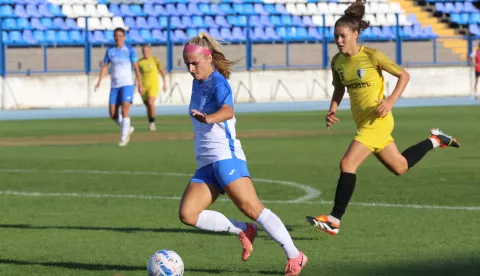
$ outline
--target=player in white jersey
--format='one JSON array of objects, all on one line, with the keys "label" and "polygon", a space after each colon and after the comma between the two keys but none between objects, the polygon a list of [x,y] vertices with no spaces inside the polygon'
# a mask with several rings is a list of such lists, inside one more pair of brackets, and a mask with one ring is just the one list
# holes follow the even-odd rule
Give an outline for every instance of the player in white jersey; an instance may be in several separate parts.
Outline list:
[{"label": "player in white jersey", "polygon": [[182,223],[204,230],[219,232],[228,232],[238,235],[243,248],[241,260],[246,261],[253,250],[253,244],[257,231],[256,224],[236,221],[228,218],[216,211],[206,210],[221,194],[226,193],[242,213],[262,226],[265,231],[282,246],[287,256],[287,265],[285,269],[285,275],[298,275],[307,262],[307,257],[296,248],[286,228],[280,218],[270,210],[264,207],[258,198],[252,183],[245,156],[240,142],[236,137],[232,90],[227,80],[231,74],[233,62],[226,59],[218,42],[206,33],[201,33],[188,41],[185,46],[183,55],[185,64],[194,79],[190,104],[189,108],[194,131],[194,142],[196,159],[198,168],[188,185],[184,193],[180,205],[179,216]]},{"label": "player in white jersey", "polygon": [[[133,65],[138,86],[138,92],[143,95],[143,88],[141,80],[141,75],[137,61],[137,55],[135,49],[125,45],[125,32],[121,27],[114,30],[115,47],[108,48],[105,55],[104,62],[95,90],[99,88],[101,82],[108,69],[108,67],[111,63],[111,88],[109,100],[109,112],[110,116],[121,128],[121,139],[118,145],[122,147],[127,145],[134,130],[130,123],[129,111],[130,107],[133,102],[134,92],[134,84],[132,66]],[[122,109],[122,115],[118,114],[120,105]]]}]

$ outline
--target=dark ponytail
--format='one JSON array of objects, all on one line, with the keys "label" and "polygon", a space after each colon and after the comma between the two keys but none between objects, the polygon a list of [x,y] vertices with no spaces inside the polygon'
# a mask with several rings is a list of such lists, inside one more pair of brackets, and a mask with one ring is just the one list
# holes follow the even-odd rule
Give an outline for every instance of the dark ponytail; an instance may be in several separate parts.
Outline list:
[{"label": "dark ponytail", "polygon": [[358,31],[359,34],[370,26],[369,22],[363,19],[365,12],[365,6],[366,0],[357,0],[349,6],[345,11],[343,16],[335,22],[335,27],[340,26],[345,26],[349,27],[353,31]]}]

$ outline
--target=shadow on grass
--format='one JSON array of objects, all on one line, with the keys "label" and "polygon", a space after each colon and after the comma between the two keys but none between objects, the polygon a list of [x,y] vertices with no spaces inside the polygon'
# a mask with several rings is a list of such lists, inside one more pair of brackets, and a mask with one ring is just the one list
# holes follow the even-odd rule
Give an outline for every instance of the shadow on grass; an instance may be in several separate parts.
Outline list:
[{"label": "shadow on grass", "polygon": [[[0,224],[0,228],[11,229],[39,230],[57,229],[62,230],[74,230],[97,231],[110,231],[126,233],[146,232],[163,233],[191,234],[206,235],[212,235],[216,236],[221,235],[227,236],[232,234],[224,232],[217,232],[205,231],[194,228],[151,228],[129,227],[113,227],[91,226],[49,226],[47,225],[43,226],[39,225],[21,224]],[[318,239],[307,237],[296,237],[292,236],[292,240],[316,240]],[[271,239],[266,234],[264,235],[259,235],[258,238],[263,239]],[[290,225],[286,227],[290,232],[293,229]],[[261,230],[259,227],[259,233]]]},{"label": "shadow on grass", "polygon": [[[4,259],[0,259],[0,264],[4,264],[24,266],[37,265],[48,267],[52,267],[72,269],[78,269],[92,271],[112,271],[112,273],[116,272],[127,271],[146,271],[146,266],[133,266],[127,265],[105,264],[90,264],[86,263],[66,262],[48,262],[17,260]],[[187,272],[205,273],[209,275],[213,274],[217,274],[219,275],[230,272],[235,273],[246,273],[244,274],[255,273],[269,275],[279,275],[282,271],[240,271],[232,269],[211,269],[191,268],[187,268],[186,271]],[[123,274],[121,274],[114,274],[119,276]]]}]

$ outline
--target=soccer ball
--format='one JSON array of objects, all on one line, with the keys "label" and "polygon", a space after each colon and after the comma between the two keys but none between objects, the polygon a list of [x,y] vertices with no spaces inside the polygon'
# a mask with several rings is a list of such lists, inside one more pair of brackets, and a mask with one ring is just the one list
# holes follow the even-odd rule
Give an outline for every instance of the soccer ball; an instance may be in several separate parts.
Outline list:
[{"label": "soccer ball", "polygon": [[184,265],[183,261],[179,255],[175,252],[171,250],[159,250],[153,254],[150,258],[148,262],[147,267],[148,276],[182,276],[184,272]]}]

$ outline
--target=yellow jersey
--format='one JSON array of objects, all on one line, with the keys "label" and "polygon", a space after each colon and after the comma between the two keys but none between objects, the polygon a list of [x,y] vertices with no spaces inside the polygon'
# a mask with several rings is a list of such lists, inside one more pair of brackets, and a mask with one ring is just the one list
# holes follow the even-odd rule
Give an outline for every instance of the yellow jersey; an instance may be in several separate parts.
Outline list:
[{"label": "yellow jersey", "polygon": [[143,58],[139,60],[138,64],[142,77],[142,83],[144,87],[157,86],[159,81],[159,76],[158,76],[160,71],[164,69],[160,61],[155,57],[152,56],[148,58]]},{"label": "yellow jersey", "polygon": [[[397,77],[403,69],[380,51],[372,48],[361,46],[360,51],[353,56],[348,57],[339,52],[332,58],[331,67],[333,76],[333,80],[332,84],[336,87],[341,88],[346,87],[350,100],[352,115],[357,125],[358,129],[368,124],[372,124],[377,118],[374,112],[378,105],[377,100],[385,99],[384,92],[384,79],[382,73],[383,70]],[[393,120],[391,111],[387,116],[389,119]]]}]

